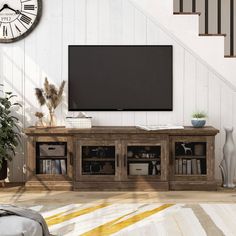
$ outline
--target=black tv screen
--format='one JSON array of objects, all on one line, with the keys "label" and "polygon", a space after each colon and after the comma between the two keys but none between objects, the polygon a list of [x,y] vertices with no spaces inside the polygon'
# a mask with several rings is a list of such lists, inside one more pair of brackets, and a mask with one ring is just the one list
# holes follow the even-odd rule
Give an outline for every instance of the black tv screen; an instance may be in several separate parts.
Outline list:
[{"label": "black tv screen", "polygon": [[114,111],[118,110],[125,111],[172,111],[173,77],[172,72],[172,46],[109,46],[103,46],[99,45],[87,46],[69,46],[69,111]]}]

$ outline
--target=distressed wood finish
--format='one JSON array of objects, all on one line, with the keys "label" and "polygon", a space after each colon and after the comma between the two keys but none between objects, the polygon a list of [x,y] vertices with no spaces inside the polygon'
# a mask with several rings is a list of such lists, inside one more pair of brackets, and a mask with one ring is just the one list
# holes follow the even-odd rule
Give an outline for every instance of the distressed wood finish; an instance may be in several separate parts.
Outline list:
[{"label": "distressed wood finish", "polygon": [[[183,190],[189,189],[192,190],[197,189],[201,189],[201,186],[209,185],[211,188],[216,189],[216,183],[214,177],[214,166],[215,160],[214,162],[215,156],[214,151],[215,153],[214,145],[215,137],[210,135],[206,135],[208,136],[190,136],[192,137],[186,136],[172,136],[171,139],[171,152],[170,161],[171,165],[170,172],[170,179],[171,181],[170,188],[174,190],[180,190],[183,186]],[[206,143],[206,174],[198,175],[175,175],[175,143],[178,142],[202,142]],[[195,155],[192,159],[197,158]]]},{"label": "distressed wood finish", "polygon": [[[73,162],[70,155],[74,153],[73,146],[74,148],[72,137],[68,136],[67,137],[63,136],[54,135],[48,136],[43,136],[37,135],[35,136],[29,136],[27,141],[28,145],[27,158],[26,164],[27,166],[26,171],[27,169],[27,174],[26,187],[33,189],[59,190],[70,190],[72,189],[73,167],[72,169]],[[67,142],[67,175],[45,174],[36,174],[36,142]]]},{"label": "distressed wood finish", "polygon": [[[189,127],[182,129],[169,130],[147,131],[139,129],[135,127],[94,127],[91,129],[77,129],[55,128],[39,129],[32,127],[25,129],[26,136],[28,134],[27,182],[26,186],[31,189],[44,189],[63,190],[67,189],[82,190],[167,190],[171,189],[178,190],[196,190],[216,189],[216,183],[214,179],[214,142],[215,136],[219,131],[212,127],[208,127],[196,129]],[[207,149],[206,151],[207,175],[185,175],[183,176],[174,174],[175,142],[205,142]],[[67,159],[68,171],[66,176],[56,175],[36,174],[36,142],[67,142]],[[161,176],[127,176],[127,146],[161,146]],[[82,175],[82,146],[102,146],[115,146],[115,162],[116,170],[115,175]]]}]

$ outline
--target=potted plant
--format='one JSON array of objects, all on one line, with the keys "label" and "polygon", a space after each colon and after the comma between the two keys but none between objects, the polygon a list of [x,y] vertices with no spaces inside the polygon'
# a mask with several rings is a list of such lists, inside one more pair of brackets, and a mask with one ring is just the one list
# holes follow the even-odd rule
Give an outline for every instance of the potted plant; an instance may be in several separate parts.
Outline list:
[{"label": "potted plant", "polygon": [[7,161],[11,161],[13,156],[15,155],[15,149],[18,145],[20,141],[19,127],[17,125],[18,122],[18,118],[12,115],[12,108],[18,107],[22,106],[18,103],[12,103],[12,98],[17,96],[12,94],[12,92],[5,92],[1,98],[0,96],[0,151],[0,180],[3,180],[7,178]]},{"label": "potted plant", "polygon": [[198,128],[204,127],[204,126],[206,123],[207,114],[204,112],[195,112],[192,114],[192,118],[191,122],[193,126],[193,127]]}]

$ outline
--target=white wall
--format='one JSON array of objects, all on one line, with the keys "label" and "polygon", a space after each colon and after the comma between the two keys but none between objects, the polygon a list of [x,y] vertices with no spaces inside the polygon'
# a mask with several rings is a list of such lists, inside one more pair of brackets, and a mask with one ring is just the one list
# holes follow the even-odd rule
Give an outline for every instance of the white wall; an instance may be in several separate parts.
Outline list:
[{"label": "white wall", "polygon": [[[18,112],[23,128],[35,123],[34,113],[40,109],[34,95],[34,88],[43,84],[44,76],[48,77],[50,81],[59,85],[62,80],[67,80],[68,60],[68,44],[172,44],[174,51],[174,112],[91,112],[95,125],[125,125],[148,124],[164,124],[169,123],[189,125],[192,112],[197,109],[207,111],[209,115],[209,124],[221,129],[226,125],[234,125],[236,121],[236,112],[235,92],[198,58],[194,56],[181,44],[181,45],[159,26],[141,12],[135,8],[129,0],[52,0],[44,1],[43,14],[40,24],[25,40],[10,45],[0,44],[0,81],[4,82],[6,90],[12,90],[18,95],[18,99],[24,106]],[[22,167],[24,163],[24,144],[11,164],[10,173],[10,180],[17,181],[24,181]],[[224,140],[224,134],[222,131],[216,140],[216,177],[220,178],[218,165],[221,158],[222,147]],[[64,103],[57,111],[58,120],[62,125],[67,114],[67,103],[65,98]]]}]

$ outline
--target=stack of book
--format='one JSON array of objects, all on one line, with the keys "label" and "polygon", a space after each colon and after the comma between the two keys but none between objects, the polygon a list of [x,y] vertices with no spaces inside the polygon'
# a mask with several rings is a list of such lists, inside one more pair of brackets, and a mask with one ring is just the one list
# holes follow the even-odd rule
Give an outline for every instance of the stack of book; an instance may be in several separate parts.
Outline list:
[{"label": "stack of book", "polygon": [[201,161],[198,159],[189,159],[179,158],[175,160],[175,174],[178,175],[200,175],[202,174],[201,165]]},{"label": "stack of book", "polygon": [[66,175],[66,161],[65,159],[57,160],[59,159],[54,160],[48,159],[44,159],[46,160],[40,160],[40,174],[59,174]]}]

